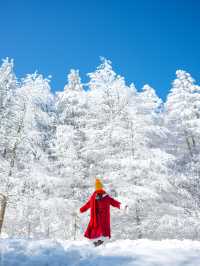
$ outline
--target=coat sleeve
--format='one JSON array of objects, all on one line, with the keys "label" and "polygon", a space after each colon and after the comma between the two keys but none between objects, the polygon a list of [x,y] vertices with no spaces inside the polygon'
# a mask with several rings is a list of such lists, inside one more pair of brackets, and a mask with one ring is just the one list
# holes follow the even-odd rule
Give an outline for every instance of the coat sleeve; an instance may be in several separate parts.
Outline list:
[{"label": "coat sleeve", "polygon": [[89,201],[80,208],[80,212],[82,213],[86,211],[90,208],[90,200],[87,200]]},{"label": "coat sleeve", "polygon": [[110,199],[110,205],[112,206],[120,209],[121,202],[120,204],[120,202],[116,200],[111,197],[109,197]]}]

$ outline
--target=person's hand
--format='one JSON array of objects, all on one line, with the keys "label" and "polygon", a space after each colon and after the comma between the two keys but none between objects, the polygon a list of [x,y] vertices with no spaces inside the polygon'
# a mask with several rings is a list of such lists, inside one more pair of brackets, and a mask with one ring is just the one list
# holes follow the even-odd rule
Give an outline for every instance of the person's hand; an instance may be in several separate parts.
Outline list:
[{"label": "person's hand", "polygon": [[128,210],[128,206],[129,205],[125,204],[122,203],[120,208],[124,211],[124,212]]},{"label": "person's hand", "polygon": [[123,212],[124,214],[128,214],[128,206],[129,205],[125,204],[123,206]]}]

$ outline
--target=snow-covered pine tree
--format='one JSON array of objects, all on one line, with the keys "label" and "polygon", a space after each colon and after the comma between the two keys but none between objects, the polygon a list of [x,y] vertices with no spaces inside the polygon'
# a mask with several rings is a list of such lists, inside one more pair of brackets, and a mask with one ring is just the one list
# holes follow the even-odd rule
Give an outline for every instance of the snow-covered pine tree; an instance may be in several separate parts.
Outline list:
[{"label": "snow-covered pine tree", "polygon": [[88,136],[89,136],[86,147],[87,151],[87,156],[93,169],[93,177],[95,174],[109,176],[111,171],[115,168],[118,160],[115,156],[115,154],[120,147],[116,143],[112,143],[112,136],[113,132],[119,130],[118,133],[120,132],[120,116],[128,101],[128,91],[123,78],[117,75],[113,70],[109,60],[102,58],[102,62],[95,72],[88,74],[90,79],[89,83],[88,100],[89,107],[90,109],[88,119],[87,128]]},{"label": "snow-covered pine tree", "polygon": [[[10,207],[7,212],[10,212],[10,219],[18,213],[15,226],[17,232],[28,232],[29,237],[33,231],[33,230],[30,224],[30,219],[32,224],[39,225],[39,212],[37,212],[41,195],[44,197],[49,183],[41,178],[41,174],[48,156],[46,152],[48,145],[47,145],[51,128],[51,117],[49,111],[51,109],[52,97],[48,83],[41,75],[33,74],[22,80],[21,86],[17,89],[13,104],[8,115],[9,120],[7,133],[7,137],[10,145],[8,161],[9,161],[9,171],[8,176],[11,187],[9,193],[12,197]],[[8,218],[5,226],[10,233],[13,227],[12,223]],[[36,197],[41,193],[40,198]]]},{"label": "snow-covered pine tree", "polygon": [[[177,70],[176,73],[177,78],[173,82],[172,87],[165,103],[165,112],[164,114],[166,126],[168,129],[168,151],[173,154],[176,158],[173,169],[173,177],[172,181],[178,197],[180,198],[179,203],[184,213],[180,216],[176,215],[179,223],[176,221],[177,228],[176,231],[176,235],[180,234],[192,237],[192,238],[199,237],[198,229],[199,227],[199,212],[200,202],[199,198],[200,180],[200,167],[199,138],[200,118],[199,114],[200,110],[200,87],[194,83],[195,81],[190,74],[182,70]],[[184,225],[186,224],[191,224],[190,228]],[[175,226],[173,223],[173,229]]]},{"label": "snow-covered pine tree", "polygon": [[13,105],[15,94],[16,94],[17,84],[16,76],[15,76],[13,68],[14,66],[13,60],[9,60],[8,58],[4,60],[3,59],[3,63],[0,68],[0,153],[2,157],[6,158],[9,147],[9,139],[7,136],[8,131],[9,115],[11,109]]},{"label": "snow-covered pine tree", "polygon": [[[56,110],[57,122],[56,133],[52,142],[51,151],[53,156],[52,163],[54,173],[58,175],[60,179],[60,186],[57,188],[58,196],[63,198],[66,202],[65,209],[62,211],[66,213],[64,220],[65,222],[65,226],[68,225],[68,229],[65,234],[65,238],[74,238],[74,223],[77,222],[77,212],[82,200],[88,196],[88,187],[90,186],[89,173],[89,165],[86,158],[83,153],[85,146],[86,137],[84,129],[87,122],[87,118],[88,112],[86,91],[83,88],[78,70],[71,70],[68,76],[68,82],[64,89],[64,91],[57,94],[56,101]],[[62,216],[59,218],[63,219]]]},{"label": "snow-covered pine tree", "polygon": [[178,154],[182,157],[186,156],[186,160],[188,159],[188,155],[191,159],[195,153],[198,149],[199,145],[199,133],[200,105],[200,88],[195,84],[195,80],[192,78],[190,74],[182,70],[178,70],[176,73],[177,77],[174,81],[166,102],[165,104],[166,116],[165,115],[167,125],[171,133],[171,136],[174,140],[171,149],[172,152]]}]

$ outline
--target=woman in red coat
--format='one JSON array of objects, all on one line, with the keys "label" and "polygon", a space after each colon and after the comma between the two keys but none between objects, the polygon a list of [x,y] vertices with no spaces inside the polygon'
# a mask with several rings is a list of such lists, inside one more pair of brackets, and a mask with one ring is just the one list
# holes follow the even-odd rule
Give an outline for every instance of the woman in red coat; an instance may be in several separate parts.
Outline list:
[{"label": "woman in red coat", "polygon": [[[115,208],[120,208],[121,203],[111,197],[103,190],[103,186],[100,180],[96,178],[95,187],[96,189],[86,204],[80,208],[80,212],[82,213],[86,211],[90,208],[90,221],[86,230],[84,236],[90,239],[96,239],[100,237],[111,237],[110,222],[110,206],[117,207]],[[99,240],[94,242],[94,245],[97,246],[103,243],[103,241],[99,239]]]}]

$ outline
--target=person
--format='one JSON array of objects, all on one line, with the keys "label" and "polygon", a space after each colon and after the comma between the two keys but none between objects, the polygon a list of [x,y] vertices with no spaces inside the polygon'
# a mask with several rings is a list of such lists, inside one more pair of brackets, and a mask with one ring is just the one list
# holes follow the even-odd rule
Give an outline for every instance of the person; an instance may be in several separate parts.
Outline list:
[{"label": "person", "polygon": [[103,188],[103,185],[101,181],[97,178],[95,182],[95,190],[94,192],[89,199],[86,204],[84,204],[80,209],[81,214],[82,213],[90,209],[90,220],[86,230],[84,234],[85,237],[94,241],[94,245],[97,246],[101,245],[104,241],[102,240],[107,237],[109,238],[111,237],[110,220],[110,206],[117,208],[121,209],[120,208],[121,203],[118,201],[109,196]]}]

